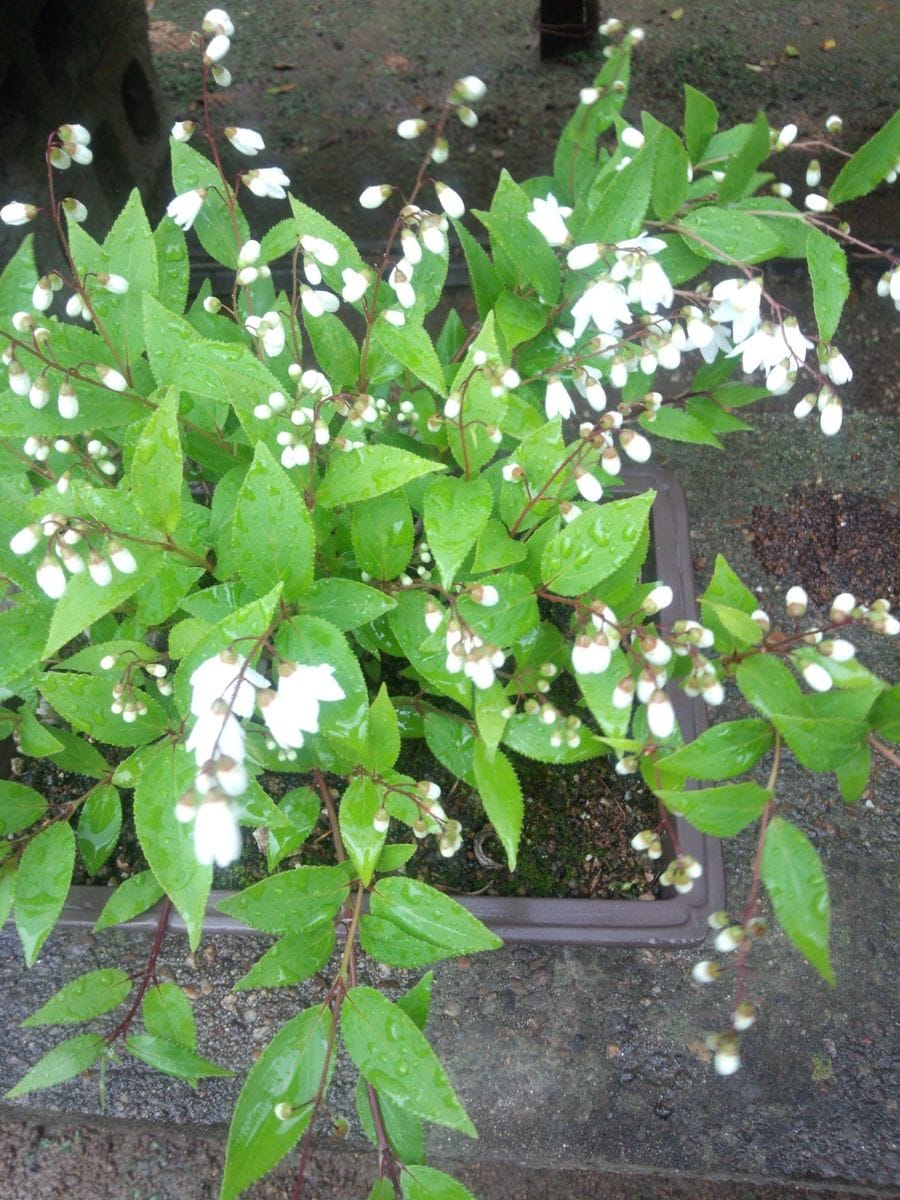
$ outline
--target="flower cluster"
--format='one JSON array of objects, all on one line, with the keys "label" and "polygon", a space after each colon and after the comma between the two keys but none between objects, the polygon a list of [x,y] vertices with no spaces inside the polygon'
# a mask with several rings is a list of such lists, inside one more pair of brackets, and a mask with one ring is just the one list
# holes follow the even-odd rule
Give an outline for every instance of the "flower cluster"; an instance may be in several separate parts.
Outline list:
[{"label": "flower cluster", "polygon": [[113,569],[124,575],[130,575],[137,571],[138,564],[130,549],[114,538],[106,537],[89,523],[75,517],[59,513],[50,513],[16,532],[9,542],[12,552],[21,556],[29,554],[46,538],[47,544],[43,557],[35,573],[36,582],[45,595],[54,601],[60,599],[66,590],[68,575],[75,576],[86,572],[98,587],[107,587],[113,582]]},{"label": "flower cluster", "polygon": [[[740,1035],[755,1024],[757,1017],[757,1007],[752,1001],[743,1000],[736,1004],[731,1019],[731,1027],[726,1033],[712,1035],[708,1040],[709,1047],[714,1053],[714,1068],[717,1073],[724,1076],[734,1074],[740,1067]],[[709,925],[716,933],[714,944],[716,951],[721,954],[729,954],[742,948],[744,954],[752,941],[764,937],[768,931],[768,923],[761,917],[751,917],[739,924],[733,923],[727,913],[720,911],[711,914],[707,919]],[[726,972],[725,963],[712,959],[697,962],[692,969],[692,978],[699,984],[713,983]]]},{"label": "flower cluster", "polygon": [[181,798],[175,813],[182,822],[194,821],[194,846],[199,863],[226,866],[240,855],[241,846],[237,812],[233,801],[243,795],[248,785],[243,719],[251,718],[257,706],[265,722],[271,746],[286,758],[293,758],[304,743],[304,734],[319,732],[320,703],[337,701],[346,698],[330,665],[305,666],[286,661],[279,663],[277,685],[273,688],[268,679],[229,649],[201,663],[191,675],[191,712],[196,719],[184,747],[193,754],[198,768],[192,789]]}]

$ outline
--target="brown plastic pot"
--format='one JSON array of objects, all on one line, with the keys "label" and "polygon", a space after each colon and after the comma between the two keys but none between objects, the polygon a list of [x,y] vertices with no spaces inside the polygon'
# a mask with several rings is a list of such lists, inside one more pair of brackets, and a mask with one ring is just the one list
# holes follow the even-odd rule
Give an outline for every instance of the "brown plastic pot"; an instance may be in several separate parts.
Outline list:
[{"label": "brown plastic pot", "polygon": [[[692,854],[705,868],[690,894],[673,893],[655,901],[570,899],[515,897],[459,897],[462,903],[505,940],[541,944],[574,944],[600,946],[682,947],[700,943],[707,933],[706,917],[725,906],[725,884],[720,841],[701,834],[679,817],[674,822],[682,852]],[[630,467],[625,474],[626,494],[636,494],[652,488],[657,494],[651,513],[651,556],[647,566],[648,577],[667,583],[673,590],[672,612],[684,617],[697,617],[686,502],[680,483],[659,467]],[[89,886],[73,886],[59,921],[63,926],[92,927],[108,897],[107,889]],[[691,741],[707,727],[704,702],[687,698],[679,688],[672,688],[671,697],[685,741]],[[210,932],[251,933],[255,931],[215,910],[215,905],[230,892],[213,891],[210,898],[204,927]],[[158,910],[152,909],[128,922],[134,928],[156,928]],[[173,915],[172,928],[184,929],[180,917]]]}]

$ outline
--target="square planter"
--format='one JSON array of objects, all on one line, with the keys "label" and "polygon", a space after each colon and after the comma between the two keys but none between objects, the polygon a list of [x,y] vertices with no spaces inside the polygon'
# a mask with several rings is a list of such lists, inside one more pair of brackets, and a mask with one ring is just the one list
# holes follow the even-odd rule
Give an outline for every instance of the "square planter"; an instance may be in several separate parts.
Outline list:
[{"label": "square planter", "polygon": [[[725,886],[720,840],[699,833],[681,818],[674,818],[681,849],[701,862],[703,873],[690,893],[681,896],[673,891],[656,901],[509,897],[458,897],[463,904],[506,941],[539,944],[563,944],[605,946],[681,947],[699,944],[707,935],[707,915],[725,906]],[[657,496],[651,511],[651,555],[647,566],[648,577],[667,583],[673,590],[672,610],[680,617],[697,618],[685,495],[675,478],[659,468],[631,466],[624,473],[626,496],[654,488]],[[73,886],[59,922],[64,926],[92,928],[109,894],[107,889],[88,886]],[[707,728],[706,709],[702,700],[687,698],[679,688],[672,688],[671,697],[685,741],[691,741]],[[246,926],[215,911],[215,906],[227,893],[213,891],[210,898],[205,927],[209,932],[255,933]],[[152,909],[128,923],[135,928],[156,929],[157,909]],[[171,928],[184,929],[179,916],[173,913]]]}]

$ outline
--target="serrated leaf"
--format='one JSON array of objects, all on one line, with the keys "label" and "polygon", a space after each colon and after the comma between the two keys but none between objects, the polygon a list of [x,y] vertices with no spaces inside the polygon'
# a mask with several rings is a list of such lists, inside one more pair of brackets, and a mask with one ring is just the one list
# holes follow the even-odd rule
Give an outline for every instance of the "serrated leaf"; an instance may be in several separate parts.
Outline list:
[{"label": "serrated leaf", "polygon": [[557,744],[552,740],[554,730],[543,721],[539,713],[528,714],[519,712],[507,723],[503,740],[504,744],[516,752],[539,762],[564,764],[586,761],[597,757],[608,750],[607,742],[597,737],[584,727],[578,730],[578,743],[570,746],[564,737]]},{"label": "serrated leaf", "polygon": [[[368,885],[371,880],[386,837],[386,831],[378,832],[374,826],[375,816],[383,805],[382,792],[369,777],[358,777],[350,782],[340,802],[339,817],[341,836],[350,859],[356,869],[363,884]],[[380,695],[388,696],[383,688]],[[399,750],[399,735],[396,742]]]},{"label": "serrated leaf", "polygon": [[238,991],[254,988],[266,988],[295,985],[310,977],[323,967],[330,957],[335,945],[335,927],[329,922],[315,927],[281,937],[233,986],[233,990]]},{"label": "serrated leaf", "polygon": [[684,118],[685,136],[691,159],[694,164],[700,161],[703,153],[716,129],[718,121],[718,114],[715,103],[703,93],[686,84],[684,88],[685,97]]},{"label": "serrated leaf", "polygon": [[43,944],[55,925],[63,907],[71,882],[75,856],[75,841],[72,829],[66,822],[51,824],[30,840],[22,855],[17,873],[15,911],[16,928],[22,945],[27,967],[33,965]]},{"label": "serrated leaf", "polygon": [[501,751],[495,750],[491,758],[483,742],[479,739],[475,744],[473,756],[473,767],[480,796],[486,813],[505,851],[510,871],[515,871],[519,843],[521,836],[524,802],[520,785],[511,763]]},{"label": "serrated leaf", "polygon": [[198,1078],[215,1077],[229,1077],[235,1074],[232,1070],[218,1066],[184,1046],[160,1037],[135,1034],[125,1038],[125,1047],[129,1053],[162,1073],[186,1080],[196,1087]]},{"label": "serrated leaf", "polygon": [[277,806],[279,813],[289,821],[291,828],[273,827],[268,830],[267,855],[267,867],[270,875],[282,860],[301,846],[305,841],[318,820],[321,802],[319,798],[309,787],[301,786],[291,790],[280,799]]},{"label": "serrated leaf", "polygon": [[183,459],[178,420],[179,398],[176,389],[168,388],[164,397],[141,431],[132,453],[128,476],[136,508],[152,527],[167,532],[173,532],[180,520]]},{"label": "serrated leaf", "polygon": [[620,708],[613,705],[612,696],[618,682],[630,672],[624,653],[616,647],[612,652],[610,665],[606,671],[599,674],[576,674],[575,679],[591,713],[597,721],[603,733],[609,737],[620,738],[627,735],[631,719],[631,706]]},{"label": "serrated leaf", "polygon": [[393,326],[380,315],[372,329],[368,355],[369,386],[374,382],[385,382],[398,377],[404,368],[440,396],[446,396],[446,385],[443,368],[430,337],[422,326],[410,320],[401,327]]},{"label": "serrated leaf", "polygon": [[153,873],[185,921],[192,951],[199,943],[205,910],[211,886],[212,867],[199,864],[195,851],[192,826],[179,822],[174,814],[178,800],[194,784],[195,764],[180,747],[164,741],[147,756],[134,790],[134,821],[141,847]]},{"label": "serrated leaf", "polygon": [[409,502],[402,490],[396,490],[353,505],[351,515],[351,536],[357,565],[376,580],[394,579],[406,569],[412,554],[414,539],[412,514]]},{"label": "serrated leaf", "polygon": [[830,904],[826,879],[818,853],[803,831],[776,815],[767,827],[761,862],[761,877],[781,927],[807,961],[832,985],[835,981],[828,950],[830,919]]},{"label": "serrated leaf", "polygon": [[780,251],[780,239],[761,219],[737,209],[721,209],[707,206],[695,209],[682,219],[678,229],[687,239],[692,250],[702,257],[732,265],[736,262],[755,263],[771,258]]},{"label": "serrated leaf", "polygon": [[725,177],[718,185],[718,198],[722,205],[735,201],[745,195],[759,165],[770,154],[770,137],[769,124],[765,114],[760,112],[753,123],[748,129],[745,138],[728,164],[725,171]]},{"label": "serrated leaf", "polygon": [[850,289],[845,252],[834,238],[812,226],[807,233],[806,251],[812,289],[815,314],[820,336],[823,342],[830,342],[838,326],[841,314]]},{"label": "serrated leaf", "polygon": [[390,492],[421,476],[446,469],[445,465],[394,446],[375,444],[364,446],[355,451],[332,458],[327,472],[316,494],[317,501],[327,508],[368,499]]},{"label": "serrated leaf", "polygon": [[142,1005],[142,1018],[147,1033],[153,1036],[184,1047],[192,1051],[196,1049],[197,1039],[196,1026],[191,1004],[183,989],[173,982],[160,982],[146,991]]},{"label": "serrated leaf", "polygon": [[835,204],[840,204],[863,195],[875,188],[895,165],[900,145],[900,111],[894,113],[885,125],[872,137],[845,163],[828,192],[828,198]]},{"label": "serrated leaf", "polygon": [[0,780],[0,836],[12,834],[28,828],[44,814],[48,807],[47,801],[35,789],[11,780]]},{"label": "serrated leaf", "polygon": [[[227,267],[236,269],[238,265],[238,250],[251,237],[247,223],[232,194],[228,197],[234,209],[230,209],[222,192],[226,187],[215,164],[187,144],[170,138],[172,182],[177,195],[200,188],[209,189],[193,223],[193,229],[207,253],[214,259]],[[232,225],[232,211],[236,225]]]},{"label": "serrated leaf", "polygon": [[587,198],[588,210],[577,229],[577,237],[580,242],[595,241],[611,244],[638,235],[650,201],[653,178],[653,151],[651,146],[646,146],[622,169],[600,177],[591,188]]},{"label": "serrated leaf", "polygon": [[95,933],[111,926],[125,922],[145,911],[160,899],[164,893],[151,870],[146,870],[128,878],[115,888],[93,927]]},{"label": "serrated leaf", "polygon": [[393,768],[400,753],[400,733],[396,714],[385,685],[382,685],[369,710],[367,738],[367,755],[364,763],[371,772],[381,772]]},{"label": "serrated leaf", "polygon": [[425,715],[424,733],[428,747],[437,760],[441,763],[458,778],[472,787],[476,787],[472,758],[475,741],[475,736],[468,722],[433,709]]},{"label": "serrated leaf", "polygon": [[501,284],[494,267],[487,253],[460,221],[453,220],[452,224],[462,246],[480,321],[484,321],[492,309],[496,300],[501,293]]},{"label": "serrated leaf", "polygon": [[[273,1167],[292,1149],[313,1118],[312,1103],[321,1084],[329,1053],[331,1017],[326,1005],[305,1010],[284,1025],[265,1048],[249,1073],[237,1101],[229,1130],[220,1200],[232,1200]],[[275,1106],[284,1103],[294,1110],[285,1120],[275,1116]]]},{"label": "serrated leaf", "polygon": [[769,722],[755,718],[727,722],[707,729],[688,745],[656,761],[656,765],[666,772],[705,781],[732,778],[749,770],[773,745],[773,733]]},{"label": "serrated leaf", "polygon": [[440,1170],[420,1164],[407,1165],[401,1175],[401,1188],[403,1200],[476,1200],[472,1193],[457,1180]]},{"label": "serrated leaf", "polygon": [[315,543],[312,521],[302,495],[285,470],[274,458],[265,444],[260,441],[256,446],[254,456],[237,496],[225,547],[220,543],[219,574],[235,575],[258,593],[267,592],[280,581],[285,601],[291,602],[303,595],[313,583]]},{"label": "serrated leaf", "polygon": [[625,563],[644,535],[655,493],[650,491],[640,495],[603,504],[566,525],[547,544],[541,560],[541,572],[546,586],[561,595],[574,596],[598,586]]},{"label": "serrated leaf", "polygon": [[114,968],[103,968],[79,975],[58,991],[38,1010],[20,1023],[24,1027],[73,1023],[90,1020],[116,1007],[125,999],[132,987],[132,981],[124,971]]},{"label": "serrated leaf", "polygon": [[293,933],[314,927],[332,919],[348,895],[347,873],[338,867],[298,867],[263,880],[233,895],[227,896],[217,904],[218,910],[264,932],[273,933]]},{"label": "serrated leaf", "polygon": [[4,1099],[12,1099],[26,1095],[38,1090],[49,1088],[73,1078],[89,1068],[103,1055],[107,1047],[104,1038],[97,1034],[86,1033],[70,1038],[48,1051],[26,1074],[16,1085],[5,1093]]},{"label": "serrated leaf", "polygon": [[453,899],[434,888],[417,880],[398,876],[379,879],[371,892],[370,911],[372,916],[388,922],[411,937],[428,942],[449,954],[468,954],[496,948],[503,943],[477,919]]},{"label": "serrated leaf", "polygon": [[661,124],[645,113],[643,115],[645,134],[649,131],[650,122],[655,128],[655,140],[651,198],[654,212],[660,220],[665,221],[672,217],[681,207],[687,195],[689,158],[682,141],[673,130]]},{"label": "serrated leaf", "polygon": [[122,823],[122,809],[118,790],[110,784],[102,784],[92,789],[80,810],[76,835],[76,844],[89,874],[95,875],[109,857],[117,843]]},{"label": "serrated leaf", "polygon": [[679,790],[654,788],[654,793],[671,812],[684,817],[701,832],[718,837],[732,837],[761,816],[772,797],[772,792],[750,781],[718,787],[683,791]]},{"label": "serrated leaf", "polygon": [[859,799],[866,787],[871,772],[872,760],[872,753],[867,744],[862,744],[852,751],[835,770],[842,797],[846,803],[854,803]]},{"label": "serrated leaf", "polygon": [[[354,580],[339,578],[323,578],[315,581],[310,589],[301,598],[301,610],[324,618],[341,631],[351,630],[376,619],[396,606],[396,601],[382,591]],[[377,578],[383,578],[380,574],[368,571]],[[407,556],[400,571],[408,561]],[[393,578],[398,571],[386,578]]]},{"label": "serrated leaf", "polygon": [[[381,1123],[388,1142],[397,1159],[404,1164],[404,1170],[409,1164],[421,1162],[425,1156],[424,1132],[422,1122],[410,1113],[406,1112],[385,1095],[378,1095],[378,1105],[381,1117]],[[369,1086],[363,1076],[359,1074],[355,1091],[356,1111],[362,1129],[372,1144],[377,1146],[378,1140],[373,1120],[369,1096]],[[389,1200],[393,1200],[395,1194],[391,1185]]]},{"label": "serrated leaf", "polygon": [[425,493],[424,504],[425,531],[430,550],[436,561],[444,586],[449,587],[455,580],[456,574],[486,524],[493,507],[493,492],[487,479],[478,476],[470,480],[453,477],[442,477],[431,482]]},{"label": "serrated leaf", "polygon": [[346,1050],[368,1082],[380,1093],[387,1096],[404,1110],[422,1119],[454,1129],[473,1137],[477,1135],[431,1047],[408,1015],[374,989],[365,986],[348,989],[341,1010],[341,1031]]},{"label": "serrated leaf", "polygon": [[555,254],[543,236],[526,218],[531,206],[527,195],[504,168],[501,173],[489,212],[473,210],[474,214],[489,231],[492,248],[501,252],[511,265],[516,283],[523,288],[534,288],[542,302],[552,305],[558,298],[560,286],[560,266]]},{"label": "serrated leaf", "polygon": [[168,718],[160,703],[145,693],[141,698],[147,709],[147,713],[138,715],[134,722],[128,723],[110,710],[111,686],[109,680],[96,675],[52,671],[42,678],[39,685],[41,693],[54,710],[67,719],[75,731],[90,735],[110,745],[129,746],[146,744],[158,738],[167,728]]},{"label": "serrated leaf", "polygon": [[[17,732],[18,744],[22,754],[31,757],[42,757],[57,754],[63,750],[63,743],[48,727],[38,720],[31,708],[25,707],[19,710],[19,723]],[[2,814],[0,814],[0,822],[2,822]]]}]

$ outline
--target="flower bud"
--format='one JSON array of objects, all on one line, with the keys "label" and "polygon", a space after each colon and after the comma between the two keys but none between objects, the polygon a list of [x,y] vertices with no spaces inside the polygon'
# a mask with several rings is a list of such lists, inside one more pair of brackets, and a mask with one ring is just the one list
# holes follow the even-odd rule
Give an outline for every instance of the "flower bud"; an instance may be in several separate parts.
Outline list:
[{"label": "flower bud", "polygon": [[394,189],[389,185],[383,184],[381,185],[373,185],[365,188],[359,197],[359,203],[361,207],[368,209],[377,209],[389,198]]},{"label": "flower bud", "polygon": [[399,137],[404,140],[414,140],[421,136],[428,128],[427,122],[421,118],[412,118],[401,121],[396,128],[396,132]]},{"label": "flower bud", "polygon": [[756,1022],[757,1016],[757,1010],[755,1005],[749,1001],[745,1001],[740,1004],[736,1008],[732,1018],[732,1024],[734,1029],[738,1032],[742,1032],[751,1027]]},{"label": "flower bud", "polygon": [[830,612],[830,620],[836,624],[843,624],[852,619],[852,615],[857,605],[854,595],[850,593],[841,593],[834,598]]},{"label": "flower bud", "polygon": [[0,207],[0,221],[11,226],[23,225],[35,219],[40,210],[32,204],[14,201]]},{"label": "flower bud", "polygon": [[824,124],[826,131],[833,134],[840,134],[843,128],[843,121],[841,117],[835,113],[827,117]]},{"label": "flower bud", "polygon": [[439,204],[450,218],[460,219],[465,214],[465,205],[462,199],[454,189],[438,180],[434,184]]},{"label": "flower bud", "polygon": [[802,587],[795,585],[788,589],[785,598],[785,602],[788,615],[795,618],[801,618],[806,614],[808,606],[808,597],[806,592]]},{"label": "flower bud", "polygon": [[699,983],[710,983],[715,981],[722,974],[724,969],[720,963],[712,960],[704,960],[693,965],[692,972],[692,976],[695,981]]},{"label": "flower bud", "polygon": [[19,556],[28,554],[39,544],[44,532],[42,526],[38,523],[33,523],[17,531],[11,539],[9,545],[12,552]]},{"label": "flower bud", "polygon": [[714,1057],[714,1068],[717,1074],[724,1076],[734,1074],[739,1068],[741,1063],[738,1038],[727,1036],[719,1039],[718,1047]]}]

